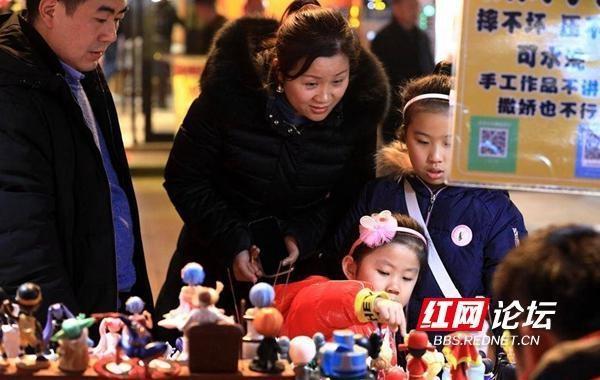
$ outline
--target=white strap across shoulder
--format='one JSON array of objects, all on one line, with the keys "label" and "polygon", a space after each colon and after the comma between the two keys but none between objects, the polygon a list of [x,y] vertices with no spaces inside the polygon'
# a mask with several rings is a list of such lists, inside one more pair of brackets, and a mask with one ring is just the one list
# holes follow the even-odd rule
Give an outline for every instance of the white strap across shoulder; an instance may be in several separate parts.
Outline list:
[{"label": "white strap across shoulder", "polygon": [[462,298],[462,297],[449,275],[434,245],[424,220],[417,202],[416,193],[406,178],[404,178],[404,186],[406,203],[409,215],[421,225],[428,241],[428,264],[438,285],[446,298]]}]

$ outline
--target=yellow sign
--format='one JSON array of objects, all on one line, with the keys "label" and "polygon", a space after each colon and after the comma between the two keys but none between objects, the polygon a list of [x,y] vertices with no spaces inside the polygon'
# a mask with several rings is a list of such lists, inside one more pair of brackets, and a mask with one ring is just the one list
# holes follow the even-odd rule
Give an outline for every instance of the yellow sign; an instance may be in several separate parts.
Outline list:
[{"label": "yellow sign", "polygon": [[172,70],[172,83],[174,106],[175,113],[178,125],[182,122],[191,104],[199,96],[199,85],[201,74],[206,63],[206,56],[196,56],[174,55],[171,60]]},{"label": "yellow sign", "polygon": [[509,188],[524,188],[571,192],[600,192],[600,0],[470,0],[463,3],[459,54],[457,58],[457,68],[454,121],[454,142],[449,182],[454,184]]}]

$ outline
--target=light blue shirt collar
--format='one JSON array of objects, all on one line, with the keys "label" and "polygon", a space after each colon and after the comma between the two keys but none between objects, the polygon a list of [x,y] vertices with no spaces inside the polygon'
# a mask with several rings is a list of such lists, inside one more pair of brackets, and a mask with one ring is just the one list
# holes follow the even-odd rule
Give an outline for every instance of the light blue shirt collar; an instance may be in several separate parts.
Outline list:
[{"label": "light blue shirt collar", "polygon": [[60,61],[61,64],[65,71],[67,81],[72,82],[78,82],[85,78],[85,75],[80,72],[62,61]]}]

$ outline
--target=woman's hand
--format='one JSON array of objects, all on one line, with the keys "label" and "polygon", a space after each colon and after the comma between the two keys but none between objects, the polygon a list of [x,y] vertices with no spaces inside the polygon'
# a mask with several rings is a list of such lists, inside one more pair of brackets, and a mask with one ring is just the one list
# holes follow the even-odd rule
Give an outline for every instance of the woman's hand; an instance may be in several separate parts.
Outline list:
[{"label": "woman's hand", "polygon": [[255,283],[262,274],[262,269],[259,261],[257,258],[260,251],[257,247],[253,245],[247,250],[242,251],[236,255],[233,264],[233,270],[234,276],[237,281],[247,282],[251,282]]},{"label": "woman's hand", "polygon": [[383,298],[378,298],[375,302],[375,312],[378,316],[379,322],[387,324],[394,333],[399,327],[402,336],[406,336],[406,320],[402,304],[398,302]]},{"label": "woman's hand", "polygon": [[290,266],[294,264],[297,260],[299,256],[299,250],[297,242],[294,237],[290,235],[285,235],[284,240],[288,253],[288,257],[283,260],[281,266]]}]

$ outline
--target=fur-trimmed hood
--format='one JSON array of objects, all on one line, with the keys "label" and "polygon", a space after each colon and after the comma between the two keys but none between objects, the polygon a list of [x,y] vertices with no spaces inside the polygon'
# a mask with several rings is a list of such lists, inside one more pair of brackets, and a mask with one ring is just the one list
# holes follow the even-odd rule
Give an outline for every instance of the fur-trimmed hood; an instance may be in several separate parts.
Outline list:
[{"label": "fur-trimmed hood", "polygon": [[378,176],[391,176],[397,179],[407,174],[411,174],[413,170],[412,166],[405,144],[397,140],[396,140],[380,148],[376,154],[376,168]]},{"label": "fur-trimmed hood", "polygon": [[[255,115],[258,106],[264,110],[264,105],[272,91],[269,85],[270,65],[268,52],[264,47],[264,41],[274,37],[278,27],[277,20],[262,18],[241,18],[224,26],[217,36],[201,78],[201,91],[210,92],[216,111],[238,120]],[[356,69],[351,75],[349,87],[342,100],[344,120],[365,120],[365,116],[377,124],[386,116],[389,105],[389,84],[381,63],[368,51],[361,48]],[[347,125],[363,125],[359,123],[343,123]]]}]

